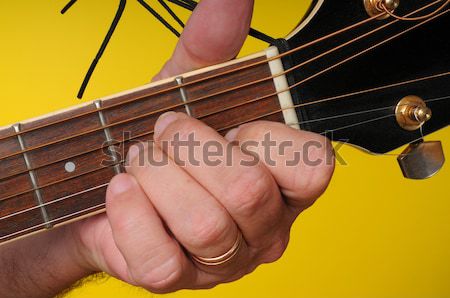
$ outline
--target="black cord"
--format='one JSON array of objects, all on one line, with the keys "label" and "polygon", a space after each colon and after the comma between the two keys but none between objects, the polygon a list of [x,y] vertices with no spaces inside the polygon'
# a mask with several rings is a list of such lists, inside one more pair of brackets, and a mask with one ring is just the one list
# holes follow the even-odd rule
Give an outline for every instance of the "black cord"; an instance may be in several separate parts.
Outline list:
[{"label": "black cord", "polygon": [[172,26],[159,14],[150,6],[143,0],[136,0],[145,8],[158,20],[168,29],[172,32],[175,36],[180,37],[180,33]]},{"label": "black cord", "polygon": [[61,11],[61,14],[64,14],[67,10],[71,8],[73,4],[76,4],[74,3],[78,0],[72,0],[68,3],[67,3]]},{"label": "black cord", "polygon": [[158,1],[166,10],[180,26],[183,28],[185,27],[185,24],[183,22],[175,13],[164,1],[165,0],[158,0]]},{"label": "black cord", "polygon": [[251,28],[250,27],[249,35],[255,38],[265,42],[271,45],[275,44],[276,43],[276,39],[258,30]]},{"label": "black cord", "polygon": [[197,4],[195,1],[186,2],[179,0],[167,0],[170,2],[186,9],[192,11],[194,10]]},{"label": "black cord", "polygon": [[[111,25],[102,43],[100,48],[92,62],[85,76],[81,86],[77,95],[80,100],[82,98],[87,86],[94,71],[106,48],[120,20],[126,5],[126,0],[120,0],[119,6],[115,16]],[[62,13],[63,13],[74,4],[77,0],[72,0],[66,5],[65,10],[63,9]]]}]

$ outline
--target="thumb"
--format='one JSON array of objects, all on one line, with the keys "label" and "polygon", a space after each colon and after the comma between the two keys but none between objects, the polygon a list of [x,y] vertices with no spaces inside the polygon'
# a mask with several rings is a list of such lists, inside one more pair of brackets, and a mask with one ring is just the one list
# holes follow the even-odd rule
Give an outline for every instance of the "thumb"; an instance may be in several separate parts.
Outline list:
[{"label": "thumb", "polygon": [[248,34],[253,10],[253,6],[254,0],[204,0],[200,2],[190,18],[172,56],[157,76],[152,80],[158,80],[173,76],[193,70],[227,61],[233,59],[239,52]]}]

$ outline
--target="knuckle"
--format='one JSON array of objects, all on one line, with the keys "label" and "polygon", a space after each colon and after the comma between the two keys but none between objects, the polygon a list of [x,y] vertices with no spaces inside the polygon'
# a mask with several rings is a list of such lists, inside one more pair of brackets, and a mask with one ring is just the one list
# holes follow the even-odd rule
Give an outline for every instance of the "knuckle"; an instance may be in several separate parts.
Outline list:
[{"label": "knuckle", "polygon": [[254,139],[262,139],[264,135],[268,132],[268,130],[265,124],[268,122],[264,121],[256,121],[248,124],[245,124],[241,126],[241,131],[244,131],[246,136],[247,136]]},{"label": "knuckle", "polygon": [[174,123],[176,131],[179,135],[180,140],[187,140],[191,134],[198,130],[201,126],[199,122],[196,120],[192,118],[187,118],[178,121]]},{"label": "knuckle", "polygon": [[[121,212],[117,212],[121,206],[116,205],[110,206],[113,204],[109,204],[107,207],[107,212],[108,214],[112,212],[116,213],[115,217],[114,215],[109,217],[111,221],[112,225],[112,229],[115,235],[126,235],[130,233],[134,229],[136,224],[134,218],[127,216]],[[115,211],[111,211],[112,207],[113,208],[117,209]]]},{"label": "knuckle", "polygon": [[162,256],[158,255],[149,259],[148,261],[130,271],[133,281],[138,285],[154,293],[166,293],[178,288],[178,285],[183,276],[183,263],[182,255],[178,252],[174,252],[162,261],[161,260]]},{"label": "knuckle", "polygon": [[289,236],[285,237],[281,237],[272,243],[272,245],[268,248],[263,257],[262,260],[263,263],[271,263],[276,261],[280,259],[283,255],[288,245],[289,240]]},{"label": "knuckle", "polygon": [[127,173],[134,174],[139,174],[150,162],[157,152],[154,148],[153,144],[146,143],[140,142],[135,144],[129,149],[127,157],[127,161],[125,165]]},{"label": "knuckle", "polygon": [[245,139],[256,140],[261,141],[259,140],[264,140],[266,136],[272,132],[274,128],[285,128],[285,125],[280,123],[271,122],[262,120],[258,120],[260,121],[255,121],[250,123],[241,125],[239,134],[245,136]]},{"label": "knuckle", "polygon": [[133,221],[123,216],[123,217],[114,219],[116,220],[113,230],[115,234],[120,235],[126,235],[129,231],[133,229],[134,224]]},{"label": "knuckle", "polygon": [[200,125],[199,121],[189,117],[179,119],[172,123],[167,127],[159,138],[163,140],[173,140],[177,136],[181,140],[188,140],[190,134],[194,132],[199,129]]},{"label": "knuckle", "polygon": [[331,179],[334,169],[334,154],[332,144],[327,138],[321,136],[313,141],[317,144],[308,149],[306,161],[305,159],[303,168],[299,168],[294,176],[294,181],[292,185],[294,185],[294,190],[301,199],[302,197],[304,205],[309,206],[325,191]]},{"label": "knuckle", "polygon": [[229,236],[228,229],[229,231],[229,226],[222,216],[212,216],[203,214],[198,216],[192,220],[192,225],[191,230],[189,234],[193,236],[191,239],[191,244],[194,248],[199,249],[204,249],[225,241],[227,236]]},{"label": "knuckle", "polygon": [[251,216],[257,210],[265,206],[271,193],[271,187],[273,183],[272,177],[265,171],[258,167],[252,167],[242,172],[231,185],[227,192],[227,201],[231,204],[231,208],[244,216]]}]

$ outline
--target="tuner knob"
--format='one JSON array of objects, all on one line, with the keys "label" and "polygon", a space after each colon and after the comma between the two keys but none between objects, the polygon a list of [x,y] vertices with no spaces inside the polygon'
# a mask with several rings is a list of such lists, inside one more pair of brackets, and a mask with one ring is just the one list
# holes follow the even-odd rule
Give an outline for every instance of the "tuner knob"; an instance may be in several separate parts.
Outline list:
[{"label": "tuner knob", "polygon": [[426,179],[436,174],[442,167],[445,161],[444,155],[441,142],[437,141],[430,142],[420,142],[411,144],[401,153],[397,159],[404,176],[409,179]]},{"label": "tuner knob", "polygon": [[419,123],[424,123],[429,120],[431,119],[432,113],[430,108],[426,107],[419,106],[411,110],[412,114],[410,118],[412,118],[418,122]]},{"label": "tuner knob", "polygon": [[[381,8],[381,4],[382,4],[391,12],[392,12],[399,6],[400,2],[399,0],[364,0],[364,4],[367,14],[371,17],[378,15],[385,11]],[[386,13],[376,18],[379,20],[385,19],[389,17],[389,14]]]},{"label": "tuner knob", "polygon": [[401,99],[397,105],[395,112],[397,121],[400,126],[404,129],[409,131],[413,131],[418,129],[426,122],[431,119],[432,115],[432,111],[427,107],[425,102],[418,96],[411,95],[405,97]]}]

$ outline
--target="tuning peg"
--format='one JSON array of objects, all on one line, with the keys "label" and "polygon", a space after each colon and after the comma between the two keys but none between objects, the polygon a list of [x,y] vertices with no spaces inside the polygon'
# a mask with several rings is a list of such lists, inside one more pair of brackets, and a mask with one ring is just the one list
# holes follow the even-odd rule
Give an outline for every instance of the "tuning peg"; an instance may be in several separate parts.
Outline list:
[{"label": "tuning peg", "polygon": [[440,141],[435,141],[425,142],[422,140],[418,142],[410,144],[397,159],[404,176],[409,179],[426,179],[436,174],[442,167],[445,161],[442,145]]}]

